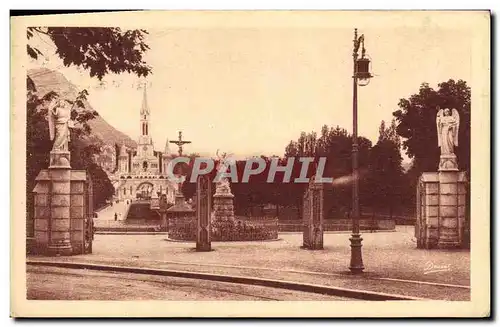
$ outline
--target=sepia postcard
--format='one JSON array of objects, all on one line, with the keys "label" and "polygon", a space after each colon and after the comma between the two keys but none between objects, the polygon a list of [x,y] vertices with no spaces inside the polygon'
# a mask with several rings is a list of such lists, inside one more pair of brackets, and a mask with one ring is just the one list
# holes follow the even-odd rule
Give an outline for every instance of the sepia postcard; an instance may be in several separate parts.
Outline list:
[{"label": "sepia postcard", "polygon": [[490,11],[139,11],[11,17],[11,317],[490,317]]}]

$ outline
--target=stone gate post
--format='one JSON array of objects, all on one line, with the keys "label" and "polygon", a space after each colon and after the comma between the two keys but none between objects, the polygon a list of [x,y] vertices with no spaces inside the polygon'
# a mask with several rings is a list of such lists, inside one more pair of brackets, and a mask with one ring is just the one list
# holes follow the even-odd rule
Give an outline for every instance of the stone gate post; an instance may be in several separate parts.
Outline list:
[{"label": "stone gate post", "polygon": [[202,252],[211,251],[211,203],[212,199],[211,188],[211,182],[208,176],[199,176],[197,182],[196,204],[197,224],[196,246],[196,250]]},{"label": "stone gate post", "polygon": [[313,176],[304,195],[303,220],[304,225],[303,240],[303,247],[307,249],[314,250],[323,249],[323,236],[324,208],[324,187],[322,183],[315,183]]}]

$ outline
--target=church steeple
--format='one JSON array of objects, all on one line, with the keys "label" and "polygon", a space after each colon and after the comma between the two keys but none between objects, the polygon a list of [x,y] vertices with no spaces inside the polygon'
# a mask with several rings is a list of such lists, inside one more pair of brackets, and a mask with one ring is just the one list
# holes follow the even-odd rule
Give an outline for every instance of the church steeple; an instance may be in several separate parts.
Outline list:
[{"label": "church steeple", "polygon": [[143,98],[142,105],[140,113],[142,115],[149,115],[150,113],[150,112],[147,101],[147,88],[145,84],[144,87]]},{"label": "church steeple", "polygon": [[[138,144],[141,146],[145,154],[152,155],[153,151],[152,147],[149,147],[153,144],[151,136],[150,115],[150,111],[147,100],[147,94],[146,85],[144,85],[143,97],[142,104],[140,111],[140,135]],[[146,148],[143,146],[145,145],[149,146]]]},{"label": "church steeple", "polygon": [[144,137],[146,137],[150,135],[150,128],[149,124],[150,116],[150,110],[148,106],[147,99],[147,94],[146,85],[144,85],[143,99],[141,108],[140,113],[140,117],[141,131],[140,135]]},{"label": "church steeple", "polygon": [[168,139],[167,138],[166,142],[163,154],[161,154],[165,157],[169,157],[172,154],[170,149],[169,144],[170,143]]}]

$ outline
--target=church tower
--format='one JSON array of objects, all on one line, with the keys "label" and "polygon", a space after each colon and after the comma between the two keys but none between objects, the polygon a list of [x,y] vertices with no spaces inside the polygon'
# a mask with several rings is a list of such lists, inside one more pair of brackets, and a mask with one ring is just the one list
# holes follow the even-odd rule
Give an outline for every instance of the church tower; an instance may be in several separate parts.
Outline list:
[{"label": "church tower", "polygon": [[169,143],[170,143],[168,139],[167,138],[164,151],[162,154],[162,171],[165,175],[167,172],[168,165],[171,160],[172,154],[170,150]]},{"label": "church tower", "polygon": [[140,113],[140,135],[138,145],[138,151],[139,156],[144,157],[150,157],[154,156],[153,144],[151,135],[150,122],[150,110],[147,101],[147,93],[146,86],[144,86],[143,98]]},{"label": "church tower", "polygon": [[125,144],[123,144],[120,149],[119,151],[118,160],[118,171],[121,173],[127,173],[128,171],[128,155],[127,150]]}]

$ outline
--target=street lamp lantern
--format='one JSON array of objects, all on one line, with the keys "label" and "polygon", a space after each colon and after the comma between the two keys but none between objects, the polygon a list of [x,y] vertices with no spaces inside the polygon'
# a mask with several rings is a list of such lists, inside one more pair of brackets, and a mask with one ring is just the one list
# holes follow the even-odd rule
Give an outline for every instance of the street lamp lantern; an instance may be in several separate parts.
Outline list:
[{"label": "street lamp lantern", "polygon": [[370,60],[365,57],[356,60],[356,76],[358,81],[358,85],[361,86],[365,86],[369,84],[370,80],[373,76],[370,72]]}]

